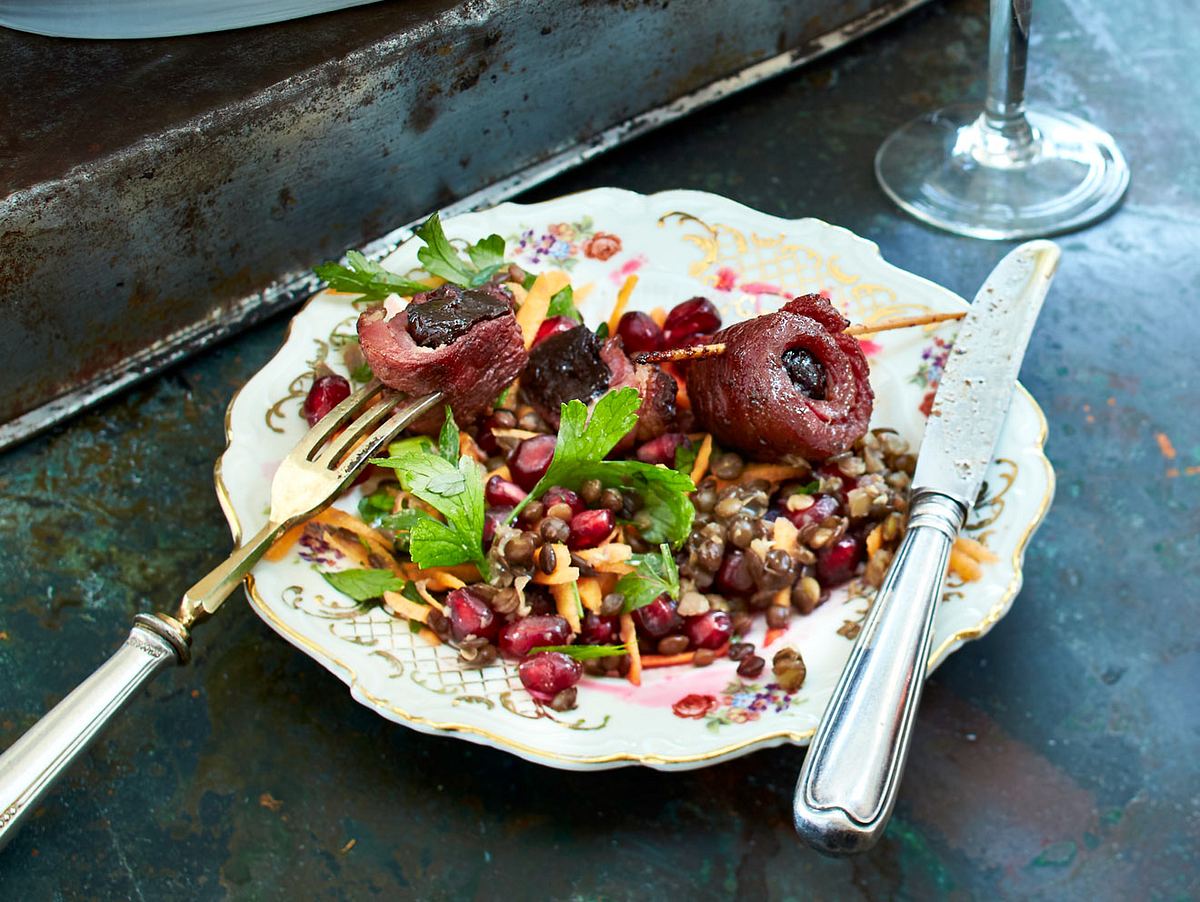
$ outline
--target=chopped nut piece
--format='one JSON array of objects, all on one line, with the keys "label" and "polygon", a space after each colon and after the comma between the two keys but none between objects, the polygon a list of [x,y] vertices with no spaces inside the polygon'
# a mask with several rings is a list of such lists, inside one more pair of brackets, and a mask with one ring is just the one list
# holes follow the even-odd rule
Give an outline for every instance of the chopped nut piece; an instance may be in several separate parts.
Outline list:
[{"label": "chopped nut piece", "polygon": [[680,599],[677,609],[677,613],[681,616],[693,616],[706,613],[711,608],[708,599],[703,595],[698,592],[685,592]]}]

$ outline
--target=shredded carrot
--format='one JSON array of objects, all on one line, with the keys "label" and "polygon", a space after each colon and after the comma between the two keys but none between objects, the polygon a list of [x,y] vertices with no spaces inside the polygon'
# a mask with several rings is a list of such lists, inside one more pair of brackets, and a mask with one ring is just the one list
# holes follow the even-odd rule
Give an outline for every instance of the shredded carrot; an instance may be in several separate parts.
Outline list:
[{"label": "shredded carrot", "polygon": [[551,543],[555,558],[555,570],[550,574],[545,574],[539,568],[532,579],[536,584],[551,586],[559,584],[576,582],[580,575],[578,567],[571,565],[570,551],[566,545],[561,543]]},{"label": "shredded carrot", "polygon": [[426,627],[422,627],[418,634],[420,637],[434,646],[440,646],[442,643],[441,639],[431,630]]},{"label": "shredded carrot", "polygon": [[306,523],[302,522],[292,527],[283,533],[278,538],[263,555],[264,559],[270,561],[278,561],[284,558],[303,533]]},{"label": "shredded carrot", "polygon": [[550,586],[550,591],[555,600],[558,614],[568,623],[572,633],[579,633],[581,628],[580,621],[579,609],[575,591],[575,583],[558,583]]},{"label": "shredded carrot", "polygon": [[638,647],[634,622],[630,613],[622,613],[619,620],[620,626],[620,638],[626,646],[630,660],[630,666],[627,677],[634,686],[641,686],[642,659]]},{"label": "shredded carrot", "polygon": [[428,577],[423,580],[431,591],[447,591],[464,588],[467,583],[452,574],[442,571],[434,570],[428,571]]},{"label": "shredded carrot", "polygon": [[956,548],[951,549],[949,564],[949,569],[956,573],[966,582],[976,581],[982,577],[982,569],[978,561]]},{"label": "shredded carrot", "polygon": [[601,597],[614,591],[617,582],[622,574],[599,572],[593,577],[600,587],[601,593]]},{"label": "shredded carrot", "polygon": [[709,466],[713,444],[712,435],[706,433],[702,440],[690,475],[693,483],[698,485],[703,478],[707,471]]},{"label": "shredded carrot", "polygon": [[324,540],[355,567],[363,569],[373,569],[368,550],[357,538],[347,538],[344,533],[340,534],[333,531],[324,531],[323,536]]},{"label": "shredded carrot", "polygon": [[868,534],[865,542],[868,559],[872,558],[879,550],[882,544],[882,527],[877,524]]},{"label": "shredded carrot", "polygon": [[511,481],[511,473],[507,464],[504,464],[486,474],[488,480],[493,476],[498,476],[507,481]]},{"label": "shredded carrot", "polygon": [[598,613],[601,607],[603,595],[599,581],[596,577],[581,577],[577,583],[581,604],[589,612]]},{"label": "shredded carrot", "polygon": [[313,521],[330,526],[342,528],[354,533],[364,539],[371,547],[372,552],[377,552],[392,557],[390,544],[382,535],[359,519],[335,507],[330,507],[313,517]]},{"label": "shredded carrot", "polygon": [[433,591],[441,591],[462,588],[468,583],[479,581],[480,576],[475,565],[459,565],[448,567],[422,569],[414,563],[407,562],[400,565],[404,577],[414,582],[422,581]]},{"label": "shredded carrot", "polygon": [[518,309],[524,302],[527,296],[527,292],[521,283],[514,282],[507,282],[505,285],[513,296],[514,308]]},{"label": "shredded carrot", "polygon": [[410,620],[414,620],[423,624],[427,622],[430,608],[416,603],[396,592],[387,591],[383,595],[385,606],[390,612]]},{"label": "shredded carrot", "polygon": [[782,464],[750,463],[745,466],[742,473],[737,482],[744,483],[760,479],[772,483],[777,483],[809,476],[810,470],[806,467],[795,467]]},{"label": "shredded carrot", "polygon": [[[648,669],[687,664],[693,664],[696,652],[692,650],[674,655],[641,655],[641,664],[643,669]],[[723,657],[727,654],[729,646],[728,642],[714,651],[714,657],[718,658]]]},{"label": "shredded carrot", "polygon": [[460,456],[465,455],[479,462],[486,462],[487,456],[482,450],[471,436],[466,431],[461,431],[459,441],[459,450]]},{"label": "shredded carrot", "polygon": [[687,392],[686,383],[684,379],[676,377],[677,390],[676,399],[676,407],[680,410],[691,410],[690,399]]},{"label": "shredded carrot", "polygon": [[593,566],[598,573],[610,574],[620,576],[636,572],[636,568],[628,563],[620,562],[604,562]]},{"label": "shredded carrot", "polygon": [[980,563],[995,563],[1000,559],[989,549],[984,545],[976,540],[960,535],[955,542],[955,548]]},{"label": "shredded carrot", "polygon": [[613,308],[608,321],[608,332],[610,336],[616,335],[618,326],[632,293],[638,282],[638,277],[631,274],[626,278],[619,291]]},{"label": "shredded carrot", "polygon": [[664,307],[659,306],[652,309],[649,315],[660,328],[664,325],[667,316],[667,312]]},{"label": "shredded carrot", "polygon": [[640,658],[643,669],[650,669],[694,663],[695,651],[689,651],[673,655],[644,655]]},{"label": "shredded carrot", "polygon": [[552,297],[569,284],[569,278],[566,273],[559,271],[544,272],[537,277],[523,303],[516,313],[516,319],[521,328],[525,347],[527,351],[532,345],[538,330],[546,317]]},{"label": "shredded carrot", "polygon": [[763,646],[764,648],[768,647],[787,632],[786,628],[769,628],[766,632],[763,642]]}]

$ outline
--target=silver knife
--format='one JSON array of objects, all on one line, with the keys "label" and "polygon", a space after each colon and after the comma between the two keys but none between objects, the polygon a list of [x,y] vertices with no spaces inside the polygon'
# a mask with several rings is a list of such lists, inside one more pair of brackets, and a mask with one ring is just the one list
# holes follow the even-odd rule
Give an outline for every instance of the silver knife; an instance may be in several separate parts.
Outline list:
[{"label": "silver knife", "polygon": [[1008,410],[1021,361],[1061,254],[1055,243],[1038,239],[1009,252],[984,283],[962,323],[942,375],[925,432],[914,477],[907,531],[868,615],[805,758],[795,793],[794,820],[797,832],[811,847],[834,856],[869,850],[882,834],[894,806],[926,673],[937,603],[941,597],[951,547],[978,493]]}]

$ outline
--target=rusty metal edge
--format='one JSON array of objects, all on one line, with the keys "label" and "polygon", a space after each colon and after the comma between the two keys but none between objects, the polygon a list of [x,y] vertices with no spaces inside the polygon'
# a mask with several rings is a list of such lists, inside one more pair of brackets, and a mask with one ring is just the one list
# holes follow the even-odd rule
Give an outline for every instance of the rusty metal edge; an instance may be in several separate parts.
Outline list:
[{"label": "rusty metal edge", "polygon": [[[925,4],[929,0],[895,0],[789,51],[773,56],[603,131],[589,139],[563,147],[546,158],[447,205],[442,211],[445,217],[490,206],[509,199],[622,144],[745,89],[784,74],[821,57]],[[310,272],[289,272],[265,289],[248,296],[216,317],[189,326],[92,380],[88,385],[72,390],[0,426],[0,450],[7,449],[46,430],[138,382],[282,310],[299,303],[321,287],[319,280]],[[361,248],[365,256],[380,260],[411,236],[423,217],[403,225]]]}]

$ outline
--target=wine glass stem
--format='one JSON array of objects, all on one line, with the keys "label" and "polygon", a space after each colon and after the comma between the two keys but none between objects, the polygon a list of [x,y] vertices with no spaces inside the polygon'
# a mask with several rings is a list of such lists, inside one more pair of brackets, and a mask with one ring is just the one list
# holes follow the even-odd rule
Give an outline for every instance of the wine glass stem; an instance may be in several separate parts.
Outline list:
[{"label": "wine glass stem", "polygon": [[1027,57],[1032,9],[1032,0],[990,0],[988,89],[982,124],[1006,141],[1010,158],[1024,150],[1031,152],[1036,139],[1025,116],[1024,105]]}]

